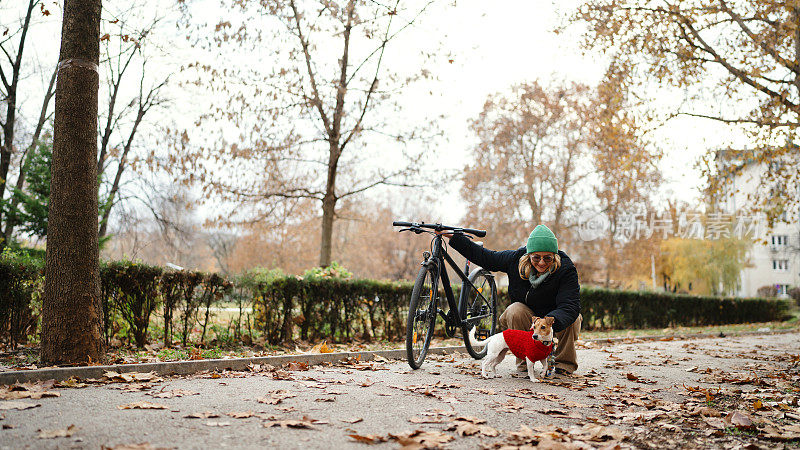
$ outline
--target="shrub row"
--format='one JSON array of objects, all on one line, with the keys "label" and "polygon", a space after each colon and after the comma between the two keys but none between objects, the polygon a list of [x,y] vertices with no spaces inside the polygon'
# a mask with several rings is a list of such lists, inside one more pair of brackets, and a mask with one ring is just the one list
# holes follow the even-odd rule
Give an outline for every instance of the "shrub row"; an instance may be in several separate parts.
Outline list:
[{"label": "shrub row", "polygon": [[[583,317],[582,329],[587,330],[659,328],[679,326],[700,326],[777,321],[789,318],[792,302],[787,299],[763,298],[729,298],[675,294],[647,291],[627,291],[587,287],[581,287],[581,313]],[[504,289],[499,293],[502,310],[509,302]]]},{"label": "shrub row", "polygon": [[[215,339],[222,333],[228,338],[248,343],[261,336],[265,343],[275,344],[295,339],[312,340],[346,341],[353,338],[398,340],[404,336],[407,306],[413,283],[353,279],[337,264],[325,269],[313,269],[301,277],[286,275],[277,270],[258,269],[227,279],[213,273],[165,270],[159,267],[130,262],[113,262],[101,264],[101,290],[106,340],[123,337],[142,347],[153,337],[152,326],[157,317],[164,330],[157,337],[170,346],[176,336],[184,346],[194,342],[205,343],[210,330],[212,308],[221,304],[238,306],[238,315],[234,314],[223,330],[215,329]],[[584,287],[581,292],[584,329],[655,328],[674,326],[714,325],[782,320],[787,317],[791,302],[783,299],[705,297],[651,292],[621,291]],[[0,260],[0,340],[15,344],[36,333],[43,281],[42,260],[4,255]],[[502,311],[509,303],[505,289],[499,289],[498,310]]]}]

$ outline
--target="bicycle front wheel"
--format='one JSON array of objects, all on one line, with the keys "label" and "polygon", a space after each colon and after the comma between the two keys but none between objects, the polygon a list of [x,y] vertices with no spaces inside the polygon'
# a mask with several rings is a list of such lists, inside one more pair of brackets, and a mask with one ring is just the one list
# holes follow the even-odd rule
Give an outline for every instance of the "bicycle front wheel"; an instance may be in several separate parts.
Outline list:
[{"label": "bicycle front wheel", "polygon": [[407,326],[406,346],[408,362],[412,369],[418,369],[424,360],[434,331],[435,322],[438,311],[437,275],[434,267],[423,266],[420,270],[412,291],[409,307]]},{"label": "bicycle front wheel", "polygon": [[462,331],[466,349],[471,356],[476,359],[481,359],[486,355],[487,347],[479,348],[474,348],[469,341],[469,331],[476,326],[476,339],[483,340],[496,333],[497,323],[497,291],[493,276],[487,270],[477,269],[470,274],[469,279],[474,287],[470,287],[470,292],[466,299],[467,302],[464,309],[465,314]]}]

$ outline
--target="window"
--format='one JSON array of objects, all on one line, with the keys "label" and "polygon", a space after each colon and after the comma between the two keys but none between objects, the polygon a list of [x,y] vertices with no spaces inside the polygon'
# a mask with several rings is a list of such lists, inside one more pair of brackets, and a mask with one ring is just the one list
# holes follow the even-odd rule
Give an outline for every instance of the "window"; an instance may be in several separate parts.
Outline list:
[{"label": "window", "polygon": [[773,247],[777,247],[784,248],[788,245],[788,235],[775,235],[771,236],[771,243]]},{"label": "window", "polygon": [[775,286],[777,290],[777,294],[780,295],[788,295],[789,285],[785,284],[776,284]]},{"label": "window", "polygon": [[772,260],[773,266],[773,270],[778,271],[785,272],[789,270],[789,261],[785,259],[780,259],[782,260]]}]

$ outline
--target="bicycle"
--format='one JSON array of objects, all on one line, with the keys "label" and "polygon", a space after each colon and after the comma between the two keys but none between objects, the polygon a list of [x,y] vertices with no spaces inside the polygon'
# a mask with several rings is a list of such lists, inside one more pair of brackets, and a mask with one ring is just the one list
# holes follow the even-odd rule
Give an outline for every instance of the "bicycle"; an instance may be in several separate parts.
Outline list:
[{"label": "bicycle", "polygon": [[[391,225],[403,227],[399,232],[410,231],[418,234],[425,233],[432,234],[431,251],[423,251],[423,261],[411,294],[407,322],[406,345],[408,363],[412,369],[418,369],[425,359],[434,330],[437,316],[443,317],[446,337],[452,337],[460,328],[467,352],[475,359],[481,359],[486,355],[487,347],[479,351],[472,347],[469,338],[469,331],[476,326],[476,338],[485,339],[494,334],[497,326],[497,290],[493,274],[482,268],[476,268],[469,273],[470,262],[466,262],[464,270],[460,269],[447,252],[440,233],[445,231],[470,235],[476,237],[485,237],[486,231],[435,224],[403,222],[396,221]],[[455,300],[445,262],[451,266],[462,282],[457,303]],[[439,284],[440,279],[449,308],[446,314],[439,306],[440,299]]]}]

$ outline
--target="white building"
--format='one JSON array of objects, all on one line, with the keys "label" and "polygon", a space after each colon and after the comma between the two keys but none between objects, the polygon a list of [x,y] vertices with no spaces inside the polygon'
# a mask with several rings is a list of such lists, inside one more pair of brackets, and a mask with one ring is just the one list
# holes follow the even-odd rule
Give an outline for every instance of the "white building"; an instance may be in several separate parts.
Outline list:
[{"label": "white building", "polygon": [[[749,267],[742,268],[738,296],[750,297],[757,296],[757,290],[764,286],[774,286],[780,296],[785,296],[790,287],[800,287],[800,221],[797,209],[783,214],[780,221],[775,223],[772,229],[768,229],[765,217],[754,218],[756,239],[748,254]],[[769,169],[769,165],[755,163],[747,157],[753,153],[738,151],[719,151],[717,155],[717,164],[744,164],[742,171],[736,176],[726,180],[726,189],[718,206],[729,214],[747,216],[750,206],[747,197],[761,187],[762,177]],[[775,193],[775,201],[779,202],[781,196],[792,195],[796,198],[800,193],[783,193]]]}]

